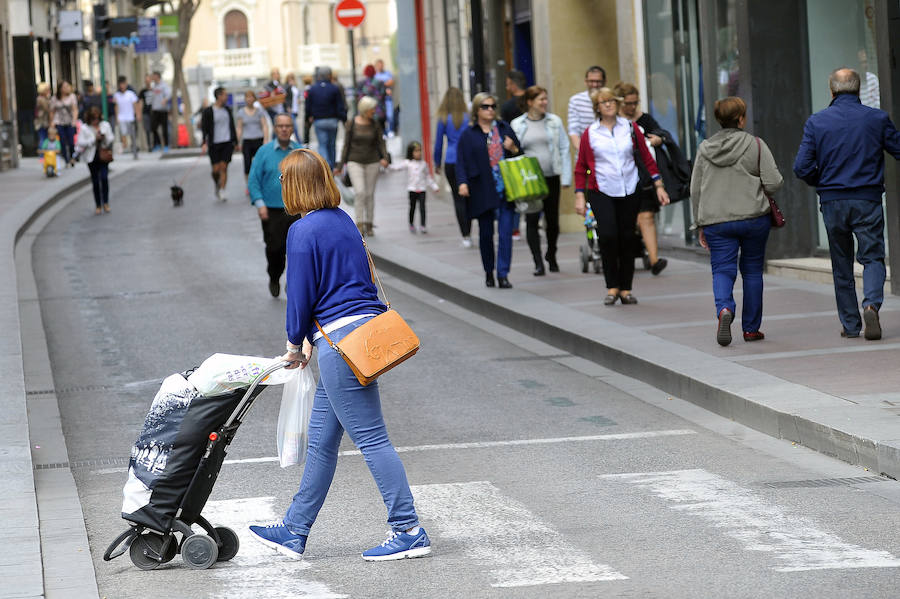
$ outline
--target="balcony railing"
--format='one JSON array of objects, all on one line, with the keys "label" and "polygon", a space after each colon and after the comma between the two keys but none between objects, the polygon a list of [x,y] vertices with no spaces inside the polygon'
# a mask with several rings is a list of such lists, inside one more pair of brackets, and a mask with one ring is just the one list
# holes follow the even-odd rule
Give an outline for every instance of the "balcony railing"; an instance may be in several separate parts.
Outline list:
[{"label": "balcony railing", "polygon": [[312,72],[315,67],[320,66],[329,66],[335,71],[341,71],[349,69],[349,62],[346,49],[346,44],[312,44],[298,46],[299,54],[299,63],[303,71]]},{"label": "balcony railing", "polygon": [[265,77],[269,71],[267,48],[240,48],[215,51],[198,51],[198,60],[201,64],[212,66],[214,78],[219,80],[223,79],[244,78]]}]

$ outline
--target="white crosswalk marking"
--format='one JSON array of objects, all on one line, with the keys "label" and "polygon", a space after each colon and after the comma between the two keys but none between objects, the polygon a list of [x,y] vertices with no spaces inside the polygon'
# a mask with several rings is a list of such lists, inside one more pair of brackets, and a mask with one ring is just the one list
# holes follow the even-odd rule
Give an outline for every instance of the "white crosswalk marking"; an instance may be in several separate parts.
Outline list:
[{"label": "white crosswalk marking", "polygon": [[214,566],[211,572],[223,581],[225,589],[220,595],[210,595],[213,599],[242,598],[253,599],[295,597],[306,599],[339,599],[347,596],[331,592],[324,584],[302,578],[302,573],[312,568],[310,564],[285,557],[264,546],[250,537],[248,526],[255,523],[271,523],[280,519],[274,507],[275,497],[256,497],[244,499],[209,501],[202,514],[215,526],[226,526],[237,532],[240,542],[238,555],[229,562],[223,562]]},{"label": "white crosswalk marking", "polygon": [[437,527],[439,534],[432,535],[437,551],[441,551],[441,544],[451,541],[460,547],[471,558],[485,565],[493,578],[492,587],[519,587],[569,582],[583,582],[625,580],[626,576],[605,565],[594,564],[587,554],[566,542],[562,535],[534,516],[524,505],[505,496],[490,482],[478,481],[463,483],[420,485],[412,487],[417,511],[427,525]]},{"label": "white crosswalk marking", "polygon": [[835,535],[819,529],[809,519],[785,513],[781,508],[771,504],[754,492],[716,475],[700,469],[674,471],[618,474],[600,476],[605,479],[620,480],[636,486],[674,504],[670,508],[694,515],[740,542],[747,551],[766,552],[777,563],[771,569],[782,572],[828,569],[900,567],[900,561],[888,552],[871,550],[845,542]]}]

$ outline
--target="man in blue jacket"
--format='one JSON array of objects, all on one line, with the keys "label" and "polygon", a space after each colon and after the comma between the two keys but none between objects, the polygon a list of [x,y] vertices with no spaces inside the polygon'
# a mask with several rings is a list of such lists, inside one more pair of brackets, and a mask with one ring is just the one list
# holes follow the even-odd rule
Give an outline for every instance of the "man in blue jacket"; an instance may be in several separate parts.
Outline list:
[{"label": "man in blue jacket", "polygon": [[293,120],[290,114],[282,113],[276,116],[273,124],[275,131],[275,140],[261,147],[254,157],[248,179],[248,189],[252,203],[257,208],[262,227],[266,249],[267,269],[269,276],[269,290],[272,297],[278,297],[280,293],[280,278],[285,269],[287,236],[290,226],[297,218],[286,213],[283,201],[279,166],[282,160],[292,151],[302,146],[291,140],[293,129]]},{"label": "man in blue jacket", "polygon": [[347,121],[347,110],[345,98],[341,89],[331,81],[332,73],[330,67],[319,67],[317,71],[317,82],[308,89],[305,104],[305,117],[311,122],[315,132],[318,145],[318,153],[325,158],[330,167],[334,168],[336,160],[336,141],[339,124]]},{"label": "man in blue jacket", "polygon": [[794,165],[794,173],[808,184],[816,187],[829,243],[838,314],[843,327],[842,337],[858,337],[862,325],[858,307],[853,268],[853,238],[855,234],[858,247],[857,258],[863,266],[863,319],[865,323],[864,337],[868,340],[879,340],[882,334],[878,312],[883,301],[883,289],[886,277],[884,227],[882,196],[884,189],[884,150],[900,161],[900,134],[886,112],[862,105],[859,98],[861,77],[854,69],[842,68],[831,73],[829,84],[833,99],[829,107],[811,116],[806,122],[802,139]]}]

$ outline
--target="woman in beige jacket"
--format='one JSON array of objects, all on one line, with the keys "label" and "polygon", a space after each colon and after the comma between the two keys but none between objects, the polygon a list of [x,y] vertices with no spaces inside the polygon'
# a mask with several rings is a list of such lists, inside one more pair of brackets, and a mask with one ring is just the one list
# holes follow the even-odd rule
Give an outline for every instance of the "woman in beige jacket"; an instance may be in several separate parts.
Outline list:
[{"label": "woman in beige jacket", "polygon": [[695,162],[691,184],[691,197],[694,219],[701,245],[709,250],[718,323],[716,337],[718,344],[728,346],[732,338],[730,329],[736,307],[733,290],[738,268],[741,272],[743,283],[742,327],[744,341],[761,341],[765,336],[760,330],[763,302],[763,274],[766,244],[771,225],[770,209],[766,193],[771,194],[781,187],[783,180],[772,155],[765,142],[743,131],[746,118],[746,105],[741,98],[728,97],[715,102],[715,116],[722,129],[700,145]]}]

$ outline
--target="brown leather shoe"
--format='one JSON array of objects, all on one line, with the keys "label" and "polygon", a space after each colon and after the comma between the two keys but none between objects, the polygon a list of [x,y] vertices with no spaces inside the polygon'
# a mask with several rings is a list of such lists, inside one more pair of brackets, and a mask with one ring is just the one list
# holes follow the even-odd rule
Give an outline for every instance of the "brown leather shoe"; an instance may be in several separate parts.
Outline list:
[{"label": "brown leather shoe", "polygon": [[722,346],[728,346],[732,340],[732,335],[730,329],[734,316],[733,312],[727,308],[723,308],[719,313],[718,320],[716,340]]},{"label": "brown leather shoe", "polygon": [[743,338],[745,342],[759,341],[765,339],[765,335],[760,331],[753,332],[743,332]]}]

